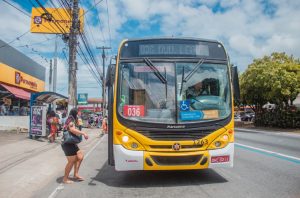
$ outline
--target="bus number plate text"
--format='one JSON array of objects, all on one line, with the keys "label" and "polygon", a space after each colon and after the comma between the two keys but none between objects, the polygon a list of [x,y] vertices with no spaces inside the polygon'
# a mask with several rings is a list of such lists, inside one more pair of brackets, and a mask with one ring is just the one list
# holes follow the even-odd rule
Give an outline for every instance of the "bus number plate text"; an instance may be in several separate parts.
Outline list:
[{"label": "bus number plate text", "polygon": [[224,155],[226,156],[217,156],[211,157],[211,163],[220,163],[229,162],[230,160],[230,156],[228,155]]},{"label": "bus number plate text", "polygon": [[144,106],[142,105],[124,105],[124,107],[123,112],[124,116],[129,117],[144,117],[144,111],[145,113]]}]

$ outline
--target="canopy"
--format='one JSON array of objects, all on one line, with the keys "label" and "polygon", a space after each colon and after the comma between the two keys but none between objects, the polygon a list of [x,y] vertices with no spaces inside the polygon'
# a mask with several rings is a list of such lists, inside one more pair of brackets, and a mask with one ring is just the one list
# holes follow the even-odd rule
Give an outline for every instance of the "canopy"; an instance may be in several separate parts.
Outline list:
[{"label": "canopy", "polygon": [[30,95],[31,93],[20,88],[15,87],[7,85],[0,83],[0,85],[4,87],[7,91],[11,92],[15,97],[23,99],[28,100],[30,99]]},{"label": "canopy", "polygon": [[39,101],[45,103],[51,103],[56,100],[59,99],[66,99],[68,98],[60,94],[53,92],[38,92],[40,93],[36,93],[32,94],[31,99],[34,103],[34,101]]}]

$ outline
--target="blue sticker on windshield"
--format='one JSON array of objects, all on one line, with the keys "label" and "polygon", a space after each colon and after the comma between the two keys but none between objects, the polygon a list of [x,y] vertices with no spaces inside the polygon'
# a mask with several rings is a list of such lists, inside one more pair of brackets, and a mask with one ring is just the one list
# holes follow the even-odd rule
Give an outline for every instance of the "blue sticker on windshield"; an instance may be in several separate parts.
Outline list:
[{"label": "blue sticker on windshield", "polygon": [[204,119],[203,118],[204,115],[202,111],[184,111],[180,112],[180,119],[183,121],[191,121]]},{"label": "blue sticker on windshield", "polygon": [[184,101],[180,101],[180,110],[183,111],[189,111],[190,109],[190,101],[188,100],[182,100]]}]

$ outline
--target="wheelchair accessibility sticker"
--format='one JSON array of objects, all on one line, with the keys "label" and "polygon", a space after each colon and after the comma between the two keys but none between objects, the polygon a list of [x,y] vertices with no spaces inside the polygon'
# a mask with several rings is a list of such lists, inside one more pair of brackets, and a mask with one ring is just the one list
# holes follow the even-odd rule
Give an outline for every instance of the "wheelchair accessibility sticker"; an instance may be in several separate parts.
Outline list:
[{"label": "wheelchair accessibility sticker", "polygon": [[203,115],[204,116],[202,111],[191,111],[185,112],[187,111],[184,111],[180,112],[180,119],[183,121],[194,121],[203,119]]},{"label": "wheelchair accessibility sticker", "polygon": [[180,111],[189,111],[190,109],[190,101],[188,100],[182,100],[184,101],[180,101]]}]

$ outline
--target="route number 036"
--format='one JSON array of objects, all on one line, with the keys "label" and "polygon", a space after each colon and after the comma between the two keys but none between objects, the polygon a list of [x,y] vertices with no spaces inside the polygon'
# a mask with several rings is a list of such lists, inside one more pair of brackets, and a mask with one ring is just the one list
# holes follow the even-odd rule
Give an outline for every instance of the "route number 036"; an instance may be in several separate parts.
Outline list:
[{"label": "route number 036", "polygon": [[142,105],[124,105],[123,112],[124,116],[129,117],[144,117],[144,106]]}]

